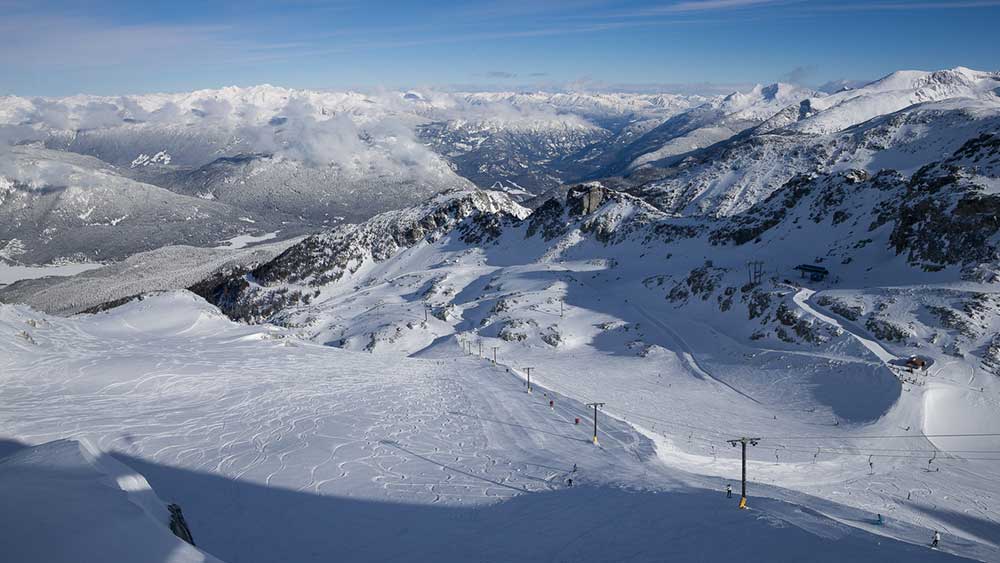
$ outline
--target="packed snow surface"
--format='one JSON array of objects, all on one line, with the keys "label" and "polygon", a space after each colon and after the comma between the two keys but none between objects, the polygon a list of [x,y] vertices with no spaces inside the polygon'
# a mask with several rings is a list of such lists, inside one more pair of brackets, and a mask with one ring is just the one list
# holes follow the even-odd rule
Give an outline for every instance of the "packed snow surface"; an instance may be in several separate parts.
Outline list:
[{"label": "packed snow surface", "polygon": [[[818,464],[753,462],[754,473],[773,465],[764,480],[815,479],[817,496],[752,482],[750,511],[739,511],[722,490],[738,468],[731,452],[718,451],[718,459],[675,451],[668,440],[650,431],[655,440],[622,421],[601,413],[598,446],[591,443],[591,408],[537,383],[529,394],[521,371],[505,366],[506,350],[498,364],[464,353],[458,340],[445,340],[416,360],[353,352],[312,344],[281,328],[236,325],[191,293],[164,293],[105,313],[71,318],[48,317],[22,307],[0,307],[4,365],[0,377],[0,424],[8,441],[0,463],[2,510],[4,552],[24,561],[61,560],[49,554],[82,553],[83,561],[121,560],[112,549],[148,548],[143,557],[123,556],[127,560],[196,561],[205,556],[163,534],[164,501],[181,504],[199,549],[225,561],[393,560],[494,561],[722,559],[733,557],[764,561],[825,561],[946,560],[955,553],[982,559],[996,558],[996,527],[981,515],[951,512],[948,481],[932,475],[914,483],[926,522],[896,516],[891,508],[902,492],[835,459]],[[704,408],[700,398],[719,400],[719,383],[691,378],[681,366],[662,375],[677,389],[657,392],[658,383],[642,384],[651,400],[684,393],[692,413]],[[589,389],[615,390],[597,363],[575,373]],[[945,528],[947,540],[937,552],[926,548],[932,526]],[[839,502],[846,493],[874,501],[867,510]],[[971,473],[987,468],[958,463],[947,468]],[[885,526],[874,525],[876,509],[889,516]],[[568,379],[544,377],[562,387],[570,388]],[[605,392],[602,397],[621,405],[619,394]],[[121,537],[124,543],[108,542],[104,533]],[[576,390],[577,397],[595,396],[592,390]],[[112,481],[126,492],[113,495]]]}]

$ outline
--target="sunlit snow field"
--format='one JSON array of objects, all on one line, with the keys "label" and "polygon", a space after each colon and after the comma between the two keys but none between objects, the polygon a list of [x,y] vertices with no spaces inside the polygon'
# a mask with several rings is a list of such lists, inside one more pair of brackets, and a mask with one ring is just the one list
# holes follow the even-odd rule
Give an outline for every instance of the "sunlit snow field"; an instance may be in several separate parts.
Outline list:
[{"label": "sunlit snow field", "polygon": [[[739,512],[721,490],[737,473],[731,454],[713,464],[703,455],[673,456],[670,444],[640,434],[603,413],[599,424],[600,446],[591,444],[590,409],[540,384],[568,387],[568,375],[545,375],[530,395],[518,373],[463,353],[458,342],[438,345],[433,358],[406,359],[337,350],[299,340],[283,329],[234,325],[195,296],[182,292],[151,297],[105,314],[67,319],[43,316],[24,308],[3,307],[0,320],[4,329],[0,421],[11,457],[0,463],[0,492],[16,500],[20,466],[58,473],[66,468],[43,453],[22,460],[23,447],[68,438],[143,475],[160,499],[182,505],[198,546],[220,559],[232,561],[329,560],[331,554],[351,560],[574,560],[584,558],[661,561],[671,557],[716,559],[750,553],[755,560],[929,560],[948,555],[903,542],[922,543],[931,531],[892,517],[885,529],[873,529],[871,512],[836,503],[838,494],[864,494],[877,499],[878,480],[859,475],[853,484],[825,485],[814,497],[752,484],[751,512]],[[954,537],[946,550],[988,559],[996,554],[987,537]],[[78,554],[61,552],[59,542],[26,546],[50,561],[78,561]],[[56,490],[37,504],[55,520],[71,518]],[[571,375],[596,389],[596,363]],[[8,512],[3,529],[16,532],[26,524]],[[678,385],[717,387],[717,382],[675,379]],[[765,480],[782,478],[793,466],[764,473]],[[829,472],[804,465],[796,471],[820,476]],[[180,547],[172,560],[197,560]],[[145,520],[128,523],[140,530],[152,524]],[[636,400],[634,410],[656,411]],[[727,475],[727,479],[699,476],[694,473]],[[620,392],[605,398],[622,404]]]}]

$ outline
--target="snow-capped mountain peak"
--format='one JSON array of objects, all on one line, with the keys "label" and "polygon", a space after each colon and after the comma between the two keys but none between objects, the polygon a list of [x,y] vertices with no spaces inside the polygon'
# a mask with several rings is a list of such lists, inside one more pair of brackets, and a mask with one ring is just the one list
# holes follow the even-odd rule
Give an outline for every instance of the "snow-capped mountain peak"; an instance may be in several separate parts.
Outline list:
[{"label": "snow-capped mountain peak", "polygon": [[832,133],[863,122],[878,116],[895,112],[916,104],[953,98],[982,99],[1000,104],[996,91],[1000,86],[1000,73],[975,71],[960,67],[955,69],[932,72],[914,71],[898,71],[863,87],[810,100],[810,105],[817,114],[794,127],[796,131],[811,133]]}]

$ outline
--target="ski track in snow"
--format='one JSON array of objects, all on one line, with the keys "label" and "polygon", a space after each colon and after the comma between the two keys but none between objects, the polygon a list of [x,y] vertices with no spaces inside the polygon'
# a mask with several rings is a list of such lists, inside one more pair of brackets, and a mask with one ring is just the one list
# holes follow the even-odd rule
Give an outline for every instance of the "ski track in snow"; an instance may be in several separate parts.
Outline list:
[{"label": "ski track in snow", "polygon": [[[720,489],[719,475],[735,475],[737,460],[721,457],[713,464],[703,456],[688,457],[631,415],[638,407],[620,399],[599,417],[600,446],[591,444],[591,409],[546,385],[551,376],[533,377],[534,392],[527,394],[521,370],[457,353],[429,359],[405,359],[341,351],[300,341],[274,329],[234,325],[209,310],[190,315],[193,297],[184,293],[150,299],[107,314],[49,321],[32,331],[37,346],[15,339],[6,340],[0,419],[7,435],[32,444],[70,437],[90,441],[104,451],[161,467],[218,476],[232,484],[232,491],[207,491],[207,500],[184,496],[189,520],[201,528],[206,548],[224,559],[259,560],[268,549],[205,516],[217,510],[235,519],[252,517],[242,482],[272,489],[411,506],[489,506],[527,494],[566,490],[565,479],[572,476],[582,492],[589,487],[621,486],[658,491]],[[836,502],[859,491],[883,504],[862,503],[893,518],[891,536],[917,544],[938,521],[928,516],[922,528],[893,517],[893,504],[904,491],[869,478],[825,485],[825,501],[766,484],[777,476],[808,468],[807,464],[766,464],[755,457],[755,514],[764,522],[802,524],[794,506],[808,506],[836,521],[878,532],[858,520],[857,499],[844,505]],[[623,506],[601,520],[563,533],[555,546],[562,551],[632,513]],[[989,554],[990,537],[950,536],[948,548],[974,554]],[[926,491],[927,509],[934,511],[937,485],[932,474],[927,481],[910,481],[914,491]],[[676,455],[673,465],[693,471],[687,474],[659,462]],[[151,484],[165,483],[164,498],[170,498],[171,481],[158,481],[153,473]],[[24,322],[6,308],[4,322]],[[976,505],[977,514],[989,511],[988,506]]]},{"label": "ski track in snow", "polygon": [[[151,353],[146,331],[126,321],[120,324],[137,335],[112,335],[62,328],[38,332],[43,347],[56,350],[18,368],[5,369],[4,425],[25,442],[39,443],[58,438],[94,438],[99,447],[169,464],[279,486],[326,493],[343,491],[338,482],[352,488],[360,478],[376,483],[386,498],[437,502],[503,499],[516,493],[552,489],[551,471],[538,468],[536,453],[515,445],[523,436],[542,449],[566,449],[582,456],[591,452],[586,428],[573,426],[571,417],[584,414],[561,404],[552,412],[532,395],[523,398],[509,374],[467,359],[412,362],[387,370],[373,377],[365,356],[343,355],[358,362],[317,371],[318,357],[331,351],[314,345],[282,346],[278,343],[262,346],[255,340],[228,348],[205,336],[214,329],[194,323],[165,338],[157,336],[155,351]],[[56,397],[75,397],[56,410],[41,407]],[[474,380],[459,385],[453,372],[456,367]],[[506,445],[523,455],[523,462],[510,452]],[[225,379],[206,375],[224,373]]]}]

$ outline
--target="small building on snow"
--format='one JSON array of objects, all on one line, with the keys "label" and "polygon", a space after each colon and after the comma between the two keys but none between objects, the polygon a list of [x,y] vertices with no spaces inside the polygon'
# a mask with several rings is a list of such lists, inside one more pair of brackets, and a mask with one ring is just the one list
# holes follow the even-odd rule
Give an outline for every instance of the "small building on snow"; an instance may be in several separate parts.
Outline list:
[{"label": "small building on snow", "polygon": [[808,273],[810,281],[818,282],[823,281],[828,277],[829,272],[826,268],[808,264],[800,264],[793,269],[799,270],[803,279]]}]

